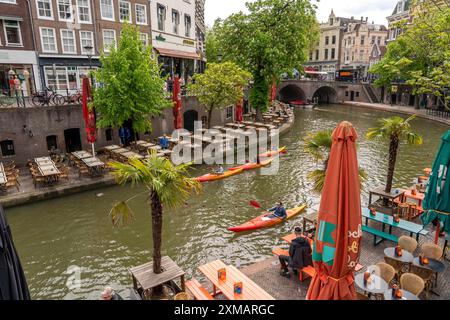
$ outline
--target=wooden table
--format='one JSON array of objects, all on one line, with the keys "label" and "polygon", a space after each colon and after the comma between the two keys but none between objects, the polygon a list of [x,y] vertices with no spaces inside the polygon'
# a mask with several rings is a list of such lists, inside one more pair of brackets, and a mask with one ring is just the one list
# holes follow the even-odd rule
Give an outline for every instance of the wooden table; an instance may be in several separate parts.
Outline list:
[{"label": "wooden table", "polygon": [[180,277],[181,283],[181,288],[184,293],[186,289],[185,286],[185,273],[169,256],[164,256],[161,260],[161,266],[164,272],[160,274],[153,273],[153,262],[150,262],[137,267],[134,267],[129,270],[132,276],[134,288],[137,292],[139,288],[144,291],[152,289],[156,287],[174,280]]},{"label": "wooden table", "polygon": [[120,148],[112,150],[112,153],[116,154],[120,154],[128,152],[130,152],[130,150],[123,148]]},{"label": "wooden table", "polygon": [[73,152],[72,155],[76,158],[80,160],[82,160],[86,158],[90,158],[93,157],[92,153],[91,153],[84,151],[76,151],[78,152]]},{"label": "wooden table", "polygon": [[[297,238],[298,237],[294,234],[289,234],[281,239],[289,244],[291,244],[293,240]],[[304,236],[303,237],[308,240],[311,246],[314,244],[314,240],[311,238]]]},{"label": "wooden table", "polygon": [[[419,240],[419,235],[427,235],[428,231],[425,230],[423,225],[414,223],[406,220],[400,219],[399,223],[394,222],[394,220],[392,216],[378,212],[377,211],[375,216],[371,215],[370,209],[366,208],[362,208],[362,215],[365,220],[365,225],[368,226],[368,221],[370,220],[382,223],[382,231],[385,232],[386,225],[389,226],[389,234],[392,234],[392,230],[394,227],[409,232],[411,237],[415,234],[416,236],[416,240]],[[378,245],[383,239],[377,243]]]},{"label": "wooden table", "polygon": [[[198,268],[213,285],[213,297],[219,293],[221,293],[229,300],[273,300],[275,299],[271,296],[243,273],[233,266],[226,265],[219,259]],[[234,284],[241,281],[243,285],[243,293],[238,295],[234,293]],[[226,280],[218,280],[218,269],[226,268]]]},{"label": "wooden table", "polygon": [[387,212],[385,213],[388,213],[392,215],[396,213],[395,212],[394,204],[402,199],[404,194],[407,190],[399,189],[394,189],[390,192],[392,193],[387,193],[384,191],[384,187],[379,187],[369,192],[369,207],[372,207],[378,210],[382,209],[382,207],[377,205],[376,202],[372,202],[373,195],[374,196],[378,196],[381,200],[386,199],[388,203]]},{"label": "wooden table", "polygon": [[116,149],[120,149],[121,147],[117,145],[112,145],[104,147],[104,150],[111,151]]},{"label": "wooden table", "polygon": [[86,158],[82,159],[82,161],[87,167],[92,177],[93,176],[100,176],[103,174],[103,170],[105,166],[105,163],[100,160],[99,158],[90,156],[92,157],[88,158]]},{"label": "wooden table", "polygon": [[129,159],[137,159],[141,160],[145,157],[135,152],[129,151],[130,152],[121,153],[121,156],[126,158]]}]

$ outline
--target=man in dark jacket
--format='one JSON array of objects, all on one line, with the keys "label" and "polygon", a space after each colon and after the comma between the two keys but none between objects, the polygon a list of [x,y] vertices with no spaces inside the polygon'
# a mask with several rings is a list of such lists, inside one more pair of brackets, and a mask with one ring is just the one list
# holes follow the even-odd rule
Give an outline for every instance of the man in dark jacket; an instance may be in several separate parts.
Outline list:
[{"label": "man in dark jacket", "polygon": [[288,268],[288,266],[292,268],[295,274],[297,274],[299,269],[312,265],[312,258],[311,256],[312,252],[310,244],[308,239],[302,235],[302,229],[296,226],[295,231],[296,238],[292,242],[289,249],[289,256],[285,256],[283,255],[279,256],[280,263],[282,269],[280,274],[285,277],[290,278],[290,274]]}]

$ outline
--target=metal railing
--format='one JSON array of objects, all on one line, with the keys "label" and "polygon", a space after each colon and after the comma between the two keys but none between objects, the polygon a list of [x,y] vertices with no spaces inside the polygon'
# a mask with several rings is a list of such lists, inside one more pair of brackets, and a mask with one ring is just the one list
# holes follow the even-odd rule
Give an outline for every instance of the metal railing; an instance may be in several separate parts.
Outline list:
[{"label": "metal railing", "polygon": [[445,109],[439,108],[441,109],[435,108],[431,108],[433,109],[427,109],[426,114],[427,112],[427,115],[433,116],[445,119],[450,119],[450,111]]}]

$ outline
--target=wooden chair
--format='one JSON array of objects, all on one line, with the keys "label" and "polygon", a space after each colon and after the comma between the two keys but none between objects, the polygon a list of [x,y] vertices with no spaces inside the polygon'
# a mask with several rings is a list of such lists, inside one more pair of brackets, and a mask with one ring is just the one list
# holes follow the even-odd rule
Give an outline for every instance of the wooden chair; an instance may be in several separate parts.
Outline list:
[{"label": "wooden chair", "polygon": [[7,189],[10,188],[14,187],[18,190],[16,191],[20,191],[19,184],[17,179],[8,179],[7,183],[6,181],[6,187]]},{"label": "wooden chair", "polygon": [[79,177],[86,176],[90,176],[90,174],[89,169],[85,166],[80,166],[78,167]]},{"label": "wooden chair", "polygon": [[414,238],[407,236],[401,236],[398,241],[398,245],[403,249],[413,254],[416,249],[417,249],[418,243]]},{"label": "wooden chair", "polygon": [[34,173],[36,174],[32,175],[33,179],[33,183],[35,188],[37,188],[37,185],[40,184],[42,185],[46,183],[47,182],[46,178],[39,173]]},{"label": "wooden chair", "polygon": [[440,246],[430,242],[426,243],[425,243],[421,246],[421,250],[425,257],[432,259],[439,260],[440,260],[443,255],[443,251],[441,247]]},{"label": "wooden chair", "polygon": [[409,205],[406,203],[399,203],[397,207],[397,214],[398,214],[400,218],[404,219],[408,219],[409,215]]},{"label": "wooden chair", "polygon": [[386,263],[394,268],[396,276],[395,274],[395,277],[398,281],[400,277],[403,273],[404,273],[406,268],[409,264],[406,264],[401,261],[398,260],[390,257],[385,256],[384,259]]},{"label": "wooden chair", "polygon": [[390,265],[384,262],[380,262],[376,264],[376,267],[378,267],[380,272],[380,277],[385,280],[389,285],[393,279],[394,279],[396,274],[396,270]]},{"label": "wooden chair", "polygon": [[60,179],[64,179],[68,181],[69,181],[69,167],[63,166],[65,167],[59,168],[58,168],[60,171],[61,172],[59,176]]},{"label": "wooden chair", "polygon": [[425,284],[425,289],[426,297],[428,300],[432,287],[433,287],[434,277],[434,272],[430,269],[415,265],[411,265],[410,269],[410,273],[412,273],[418,276],[423,280]]},{"label": "wooden chair", "polygon": [[419,296],[422,291],[423,293],[423,291],[425,287],[425,283],[423,279],[419,276],[415,274],[411,273],[406,273],[401,276],[400,280],[400,284],[401,288],[412,293],[413,294],[417,296]]}]

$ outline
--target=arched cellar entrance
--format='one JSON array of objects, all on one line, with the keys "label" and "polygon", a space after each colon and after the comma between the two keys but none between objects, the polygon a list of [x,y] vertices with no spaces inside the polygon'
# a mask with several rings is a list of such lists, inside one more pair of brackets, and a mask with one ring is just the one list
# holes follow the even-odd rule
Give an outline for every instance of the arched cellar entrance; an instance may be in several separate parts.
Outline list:
[{"label": "arched cellar entrance", "polygon": [[336,90],[332,87],[324,86],[315,91],[314,95],[313,96],[313,100],[318,98],[319,103],[324,103],[328,104],[332,103],[336,103],[338,102],[338,98]]},{"label": "arched cellar entrance", "polygon": [[282,88],[279,92],[279,97],[281,102],[286,103],[296,102],[300,102],[302,103],[306,101],[306,96],[303,90],[297,86],[295,85],[287,85],[286,87]]}]

